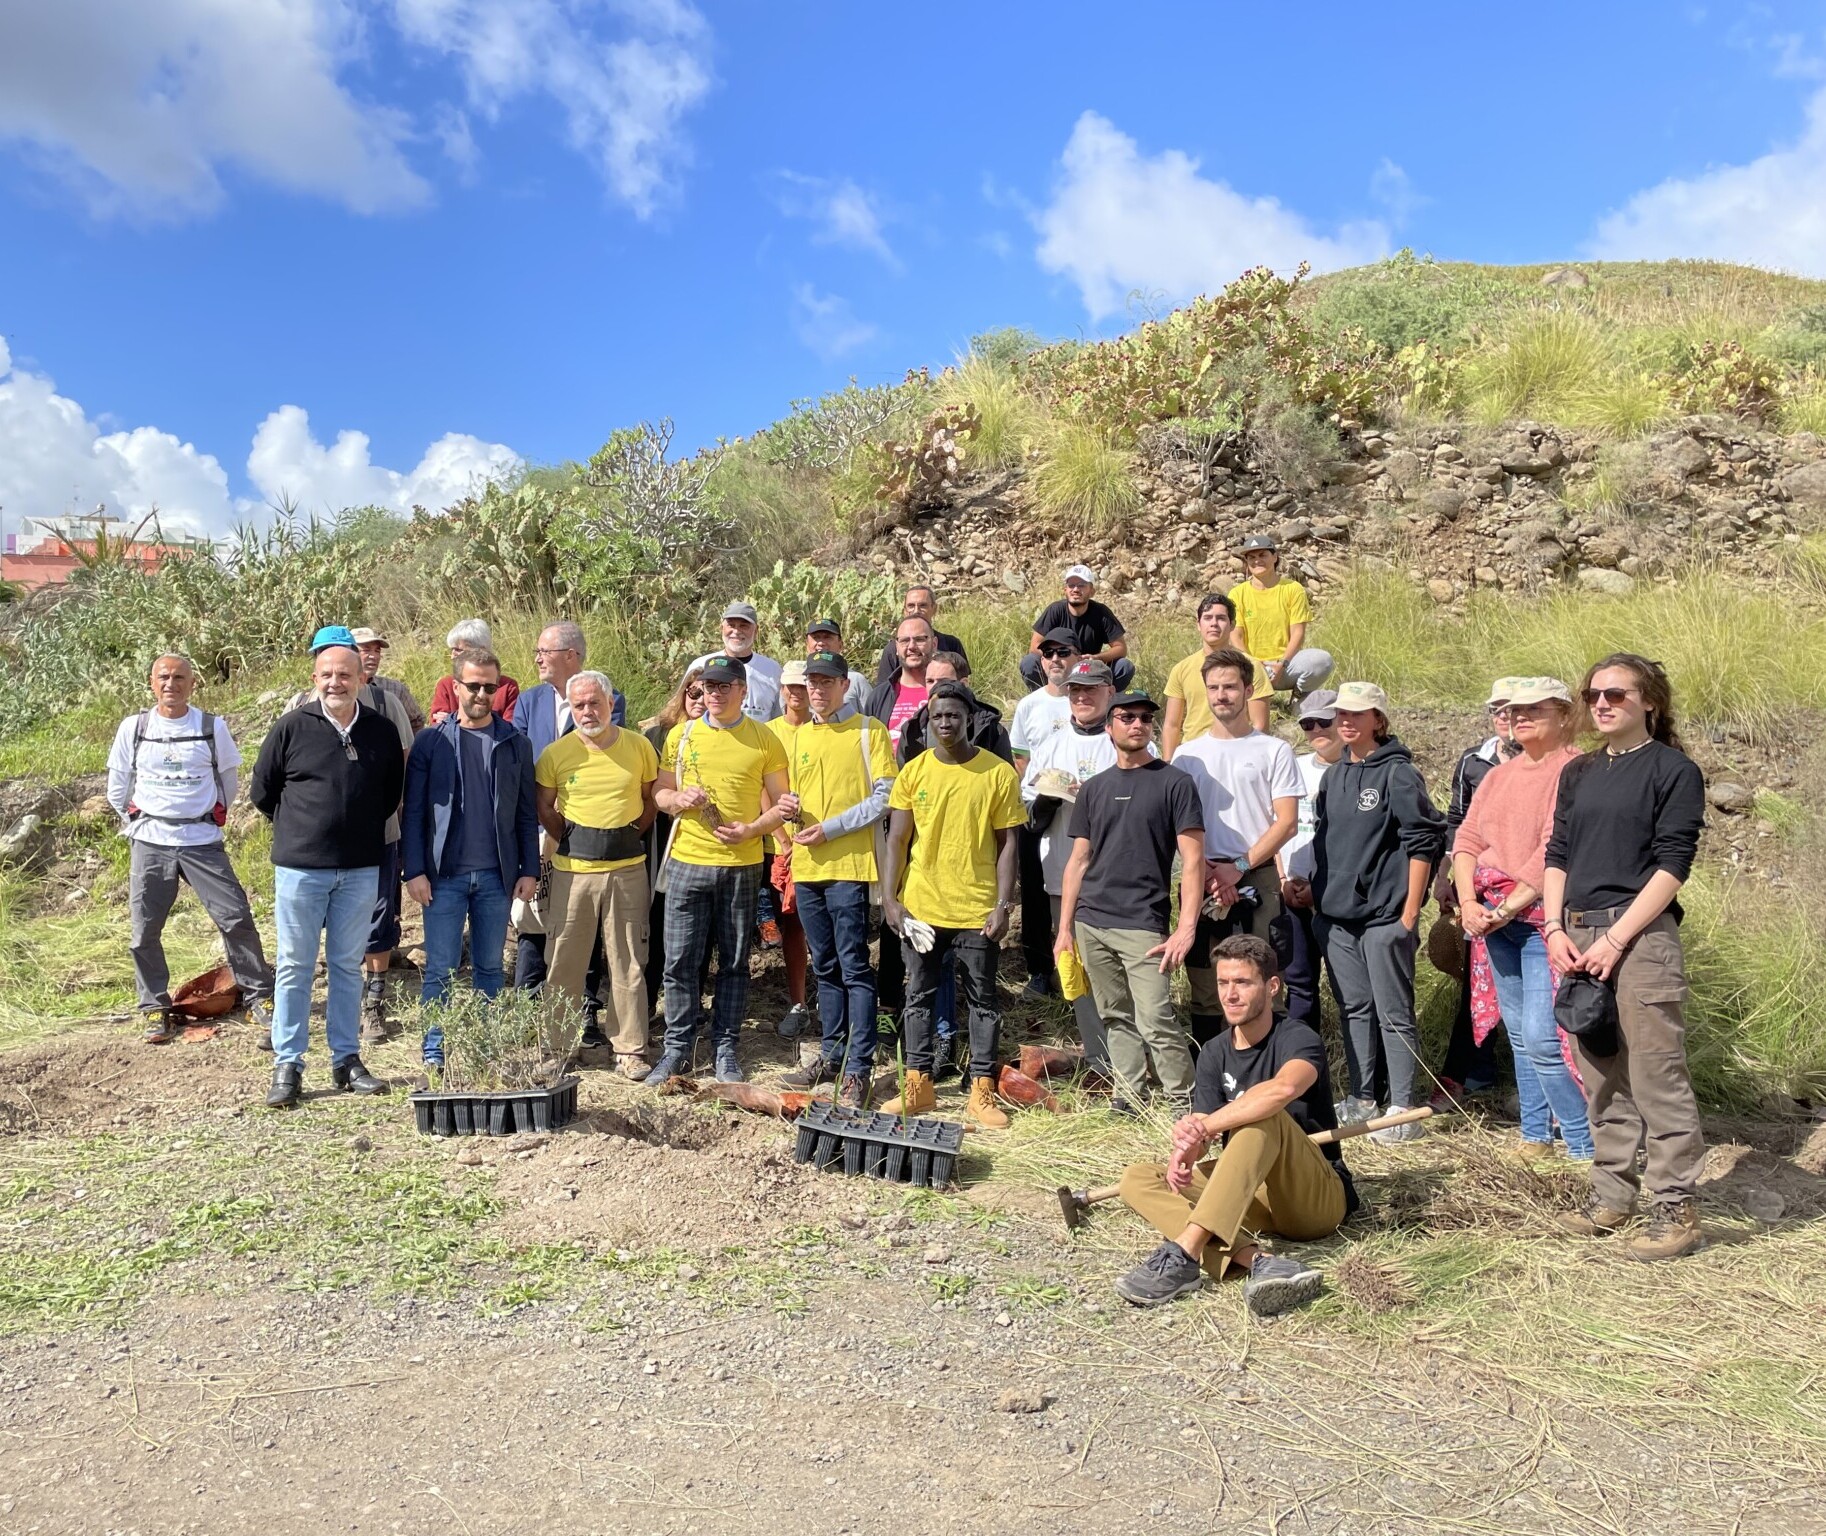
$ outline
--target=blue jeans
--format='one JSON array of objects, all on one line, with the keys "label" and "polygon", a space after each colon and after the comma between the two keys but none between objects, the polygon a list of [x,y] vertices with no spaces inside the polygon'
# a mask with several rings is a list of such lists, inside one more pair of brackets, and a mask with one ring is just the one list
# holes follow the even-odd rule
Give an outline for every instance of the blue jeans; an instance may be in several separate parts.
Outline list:
[{"label": "blue jeans", "polygon": [[714,941],[719,959],[711,1024],[712,1041],[717,1051],[734,1050],[746,1009],[751,945],[763,864],[735,867],[698,865],[668,860],[664,944],[665,1051],[688,1055],[694,1047],[701,1015],[701,975],[708,947]]},{"label": "blue jeans", "polygon": [[1557,1121],[1569,1156],[1591,1159],[1594,1149],[1584,1096],[1565,1063],[1553,1014],[1553,989],[1544,938],[1538,929],[1517,919],[1485,935],[1502,1018],[1508,1030],[1514,1058],[1521,1113],[1521,1134],[1529,1141],[1548,1144],[1553,1138],[1553,1123]]},{"label": "blue jeans", "polygon": [[822,1032],[822,1057],[829,1069],[866,1076],[872,1071],[877,1040],[875,978],[869,955],[869,888],[865,882],[836,880],[796,884],[798,915],[803,928],[816,985]]},{"label": "blue jeans", "polygon": [[272,1038],[276,1063],[302,1063],[307,1048],[312,982],[321,939],[329,978],[324,1031],[333,1063],[359,1055],[359,1020],[363,961],[378,884],[378,868],[308,869],[275,866],[274,914],[277,940]]},{"label": "blue jeans", "polygon": [[[465,926],[469,930],[473,989],[487,998],[498,997],[504,985],[503,956],[510,904],[497,871],[490,869],[456,875],[433,883],[431,903],[423,909],[425,964],[420,1000],[423,1005],[443,1003],[450,994],[452,976],[460,964]],[[426,1029],[422,1048],[425,1061],[439,1063],[443,1061],[443,1030],[434,1023]]]}]

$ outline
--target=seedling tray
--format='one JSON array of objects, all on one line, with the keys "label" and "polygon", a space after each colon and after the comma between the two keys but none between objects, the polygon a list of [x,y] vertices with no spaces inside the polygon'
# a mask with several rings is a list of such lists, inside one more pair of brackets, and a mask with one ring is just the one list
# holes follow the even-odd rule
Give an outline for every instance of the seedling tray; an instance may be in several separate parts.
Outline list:
[{"label": "seedling tray", "polygon": [[485,1093],[445,1092],[421,1092],[410,1095],[419,1134],[445,1136],[477,1135],[506,1136],[528,1132],[549,1132],[576,1118],[580,1077],[567,1076],[552,1088]]},{"label": "seedling tray", "polygon": [[825,1101],[815,1101],[798,1120],[795,1162],[812,1164],[820,1170],[878,1178],[891,1182],[940,1188],[952,1183],[962,1142],[962,1125],[925,1117],[906,1119],[899,1115],[842,1108]]}]

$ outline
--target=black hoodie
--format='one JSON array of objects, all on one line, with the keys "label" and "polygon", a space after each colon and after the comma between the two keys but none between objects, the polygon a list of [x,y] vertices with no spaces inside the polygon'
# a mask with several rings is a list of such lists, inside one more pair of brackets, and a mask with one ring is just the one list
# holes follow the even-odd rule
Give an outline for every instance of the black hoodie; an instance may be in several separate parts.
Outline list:
[{"label": "black hoodie", "polygon": [[1445,819],[1431,803],[1424,782],[1407,748],[1391,736],[1360,763],[1348,754],[1326,772],[1320,784],[1314,844],[1316,855],[1314,903],[1321,916],[1338,921],[1374,924],[1398,919],[1408,896],[1408,861],[1422,858],[1435,866],[1445,853]]},{"label": "black hoodie", "polygon": [[[1012,747],[999,710],[977,699],[972,692],[968,734],[968,741],[1013,764]],[[923,708],[903,725],[898,751],[899,761],[902,766],[928,747],[928,707]]]}]

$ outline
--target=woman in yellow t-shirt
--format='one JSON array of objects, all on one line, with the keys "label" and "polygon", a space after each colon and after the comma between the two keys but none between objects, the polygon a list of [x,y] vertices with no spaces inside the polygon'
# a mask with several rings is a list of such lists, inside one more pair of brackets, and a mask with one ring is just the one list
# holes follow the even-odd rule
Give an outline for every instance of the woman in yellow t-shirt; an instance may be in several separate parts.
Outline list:
[{"label": "woman in yellow t-shirt", "polygon": [[[810,1015],[807,1003],[808,958],[805,935],[794,903],[789,905],[786,893],[778,891],[777,871],[782,863],[792,863],[791,825],[779,834],[766,839],[766,883],[778,893],[775,904],[777,931],[770,940],[767,920],[759,924],[764,943],[778,942],[785,965],[789,1010],[776,1026],[779,1036],[795,1039],[809,1027]],[[766,723],[768,729],[779,740],[791,773],[798,733],[811,719],[804,662],[795,660],[782,664],[780,698],[782,713]]]}]

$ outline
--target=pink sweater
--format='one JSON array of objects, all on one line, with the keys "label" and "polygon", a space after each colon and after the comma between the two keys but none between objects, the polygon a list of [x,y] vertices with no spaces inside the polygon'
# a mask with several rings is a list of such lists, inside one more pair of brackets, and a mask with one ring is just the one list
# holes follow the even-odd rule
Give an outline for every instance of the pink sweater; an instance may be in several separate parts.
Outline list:
[{"label": "pink sweater", "polygon": [[1500,869],[1514,880],[1539,891],[1543,883],[1546,845],[1552,830],[1559,780],[1566,764],[1581,754],[1569,745],[1534,762],[1524,753],[1496,766],[1479,783],[1451,851],[1475,855],[1478,863]]}]

